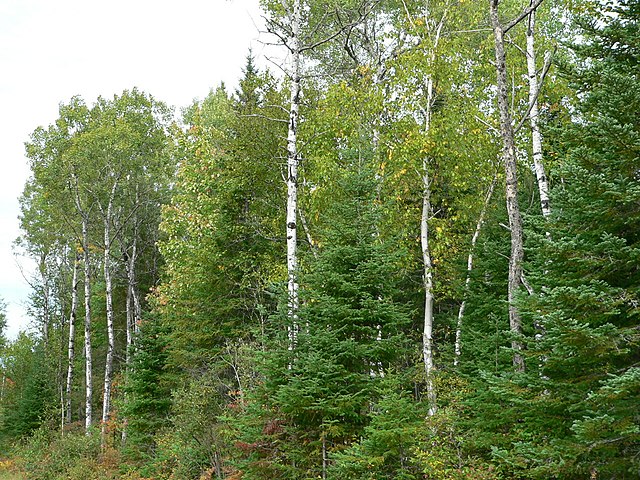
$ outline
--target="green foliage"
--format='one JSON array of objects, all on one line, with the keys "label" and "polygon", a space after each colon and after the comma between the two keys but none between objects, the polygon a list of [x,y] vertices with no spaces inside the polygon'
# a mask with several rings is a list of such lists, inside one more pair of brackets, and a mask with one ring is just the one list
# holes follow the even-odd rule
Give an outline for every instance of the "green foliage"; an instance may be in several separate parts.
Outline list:
[{"label": "green foliage", "polygon": [[214,370],[203,371],[183,386],[174,389],[172,397],[171,423],[165,429],[157,431],[155,439],[156,445],[154,458],[146,467],[141,470],[143,474],[150,475],[154,478],[167,476],[173,479],[187,479],[196,478],[207,471],[222,468],[224,456],[228,447],[225,434],[225,424],[219,419],[229,398],[226,393],[221,392],[225,381]]},{"label": "green foliage", "polygon": [[[87,436],[83,434],[68,434],[61,438],[60,434],[46,425],[39,429],[21,446],[17,449],[16,454],[19,460],[18,467],[27,474],[29,478],[36,478],[44,480],[54,480],[72,478],[82,478],[90,479],[99,478],[91,473],[95,470],[100,450],[99,435]],[[101,478],[113,478],[108,475]]]},{"label": "green foliage", "polygon": [[277,94],[268,75],[259,76],[254,70],[248,69],[237,100],[230,99],[222,88],[213,93],[200,105],[194,106],[186,117],[193,122],[178,139],[181,162],[171,204],[164,208],[162,229],[164,234],[160,247],[167,264],[167,279],[157,290],[157,308],[171,329],[172,362],[180,366],[207,363],[221,350],[225,338],[232,339],[246,336],[261,317],[268,300],[262,297],[263,286],[271,280],[274,274],[277,249],[271,240],[280,224],[276,216],[282,194],[276,169],[272,168],[280,127],[277,123],[265,121],[261,116],[277,116],[272,107],[263,106],[276,101]]},{"label": "green foliage", "polygon": [[[376,231],[382,209],[374,202],[376,191],[370,170],[362,166],[346,172],[339,184],[341,191],[327,213],[332,220],[321,233],[322,245],[307,274],[301,275],[301,292],[302,304],[295,321],[286,316],[276,317],[276,341],[265,355],[264,372],[266,380],[253,402],[267,403],[266,413],[248,408],[259,416],[264,428],[242,438],[246,451],[250,453],[249,462],[240,468],[251,478],[259,478],[267,471],[276,478],[293,478],[303,471],[305,478],[318,475],[322,469],[323,455],[330,457],[353,442],[370,420],[370,403],[376,395],[378,384],[384,379],[389,367],[402,359],[407,347],[402,331],[409,321],[407,309],[393,301],[396,295],[397,267],[402,261],[402,250],[390,250],[391,240],[382,240]],[[296,465],[296,471],[286,467],[292,463]]]},{"label": "green foliage", "polygon": [[[638,394],[637,367],[640,338],[637,331],[640,276],[638,272],[638,178],[640,143],[640,125],[635,111],[640,102],[637,90],[629,86],[638,82],[636,37],[640,15],[637,2],[620,2],[618,6],[601,5],[599,20],[582,21],[584,40],[574,49],[579,60],[569,79],[582,95],[575,111],[580,120],[556,131],[556,154],[561,161],[554,175],[565,180],[553,190],[554,217],[542,227],[549,235],[532,234],[539,242],[529,265],[535,295],[522,300],[523,316],[538,327],[538,336],[529,338],[527,356],[528,373],[485,375],[473,402],[479,414],[471,428],[469,446],[487,451],[505,474],[516,478],[633,478],[638,473],[640,419],[628,402]],[[610,7],[618,16],[606,16]]]},{"label": "green foliage", "polygon": [[27,436],[45,422],[51,414],[51,409],[55,404],[56,392],[49,379],[52,372],[50,366],[46,363],[44,345],[32,336],[22,333],[3,350],[3,361],[2,432],[5,438],[16,439]]},{"label": "green foliage", "polygon": [[[183,110],[183,128],[170,124],[170,108],[135,89],[88,106],[80,97],[61,105],[56,123],[35,130],[26,148],[33,174],[21,198],[23,235],[17,244],[39,262],[31,312],[42,336],[24,334],[12,342],[1,341],[3,383],[0,398],[3,444],[23,439],[16,453],[27,478],[288,479],[511,479],[636,478],[640,467],[640,387],[638,318],[640,311],[640,166],[638,1],[545,2],[537,14],[540,52],[567,34],[551,14],[577,21],[580,43],[562,52],[562,78],[552,69],[539,99],[545,138],[545,163],[551,170],[553,217],[541,218],[533,173],[521,158],[520,191],[526,226],[525,276],[532,289],[519,295],[526,372],[513,372],[506,297],[509,239],[502,193],[494,194],[478,241],[468,289],[466,259],[487,186],[500,177],[494,129],[492,54],[484,10],[471,1],[301,2],[301,43],[306,52],[299,130],[300,308],[292,315],[284,301],[285,260],[285,156],[287,84],[258,69],[250,53],[234,95],[219,87]],[[57,432],[65,373],[72,263],[78,253],[90,253],[95,374],[105,368],[105,283],[99,277],[106,227],[114,233],[111,256],[114,269],[117,348],[123,347],[125,311],[132,306],[129,285],[141,295],[144,314],[117,402],[117,428],[126,429],[126,443],[114,430],[113,445],[100,449],[98,435],[77,435],[73,424]],[[424,377],[419,362],[423,285],[419,225],[426,189],[432,209],[428,222],[433,274],[435,373],[439,411],[431,416],[423,397]],[[511,100],[515,118],[527,110],[522,24],[510,30]],[[285,43],[291,39],[292,2],[264,1],[270,29]],[[463,298],[466,302],[459,367],[451,369],[456,313]],[[504,20],[518,14],[527,2],[505,0],[499,9]],[[82,410],[80,367],[72,391],[74,415]],[[522,129],[517,140],[519,157],[530,141]],[[88,225],[88,242],[82,246],[81,222]],[[0,328],[7,321],[0,301]],[[113,217],[104,213],[112,200]]]},{"label": "green foliage", "polygon": [[151,318],[146,320],[141,327],[136,343],[132,361],[125,373],[125,381],[123,389],[124,396],[121,400],[122,405],[118,412],[126,421],[125,429],[127,434],[126,451],[133,457],[152,455],[155,447],[155,434],[169,424],[169,415],[171,407],[171,385],[166,374],[166,366],[168,358],[167,346],[168,342],[166,330],[161,326],[157,320]]}]

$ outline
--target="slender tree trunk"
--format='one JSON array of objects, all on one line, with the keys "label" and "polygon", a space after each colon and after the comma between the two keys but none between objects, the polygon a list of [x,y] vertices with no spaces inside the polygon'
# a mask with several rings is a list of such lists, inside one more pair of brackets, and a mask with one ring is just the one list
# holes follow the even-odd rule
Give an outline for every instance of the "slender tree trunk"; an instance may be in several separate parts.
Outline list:
[{"label": "slender tree trunk", "polygon": [[84,333],[85,376],[85,434],[90,435],[93,421],[92,414],[93,390],[91,325],[92,321],[91,302],[91,273],[89,243],[89,217],[87,212],[83,210],[80,198],[77,174],[72,174],[75,186],[75,200],[76,208],[81,217],[81,227],[84,275],[84,302],[85,310]]},{"label": "slender tree trunk", "polygon": [[[135,267],[137,256],[137,218],[135,215],[133,219],[134,225],[134,229],[132,245],[129,256],[126,263],[127,275],[126,315],[126,368],[128,372],[131,367],[134,343],[133,341],[135,330],[139,323],[140,307],[136,287]],[[123,422],[124,426],[122,430],[122,444],[126,443],[127,439],[127,428],[128,420],[124,417]]]},{"label": "slender tree trunk", "polygon": [[91,325],[92,321],[91,314],[91,280],[90,261],[88,231],[88,219],[86,214],[82,215],[82,242],[84,266],[84,294],[85,312],[84,335],[85,369],[85,379],[86,383],[85,398],[85,430],[88,435],[92,424],[92,406],[93,394],[92,385],[93,381],[92,376],[92,356]]},{"label": "slender tree trunk", "polygon": [[486,215],[497,181],[497,174],[493,180],[487,192],[479,218],[472,238],[467,261],[467,269],[463,296],[463,300],[460,305],[457,320],[455,343],[455,347],[454,366],[458,366],[461,354],[462,338],[462,329],[463,321],[466,305],[466,298],[468,294],[471,281],[471,275],[473,266],[475,247],[481,231]]},{"label": "slender tree trunk", "polygon": [[529,99],[531,107],[529,116],[532,135],[532,154],[538,187],[542,213],[545,218],[549,216],[551,212],[548,183],[543,162],[542,137],[539,125],[539,109],[537,100],[538,92],[540,88],[536,67],[535,38],[535,10],[528,15],[528,20],[526,34],[526,47],[527,65],[529,85]]},{"label": "slender tree trunk", "polygon": [[322,480],[326,480],[327,476],[328,457],[327,450],[326,439],[326,435],[324,432],[321,434],[322,438]]},{"label": "slender tree trunk", "polygon": [[65,395],[66,393],[66,409],[65,407],[66,416],[65,420],[66,424],[70,424],[72,419],[72,392],[74,368],[75,356],[75,332],[77,311],[78,295],[78,273],[80,260],[77,254],[74,257],[74,261],[72,279],[72,293],[69,321],[68,357],[68,362],[66,386]]},{"label": "slender tree trunk", "polygon": [[424,269],[423,274],[423,284],[425,292],[424,320],[423,325],[423,357],[426,379],[427,396],[429,403],[429,414],[432,415],[437,412],[436,393],[433,377],[434,364],[433,355],[433,340],[432,336],[433,324],[433,305],[434,301],[433,290],[433,278],[432,263],[429,244],[429,233],[428,222],[431,214],[430,191],[430,180],[425,159],[423,166],[423,205],[421,219],[421,243]]},{"label": "slender tree trunk", "polygon": [[287,206],[286,225],[287,247],[288,295],[288,310],[291,323],[289,335],[292,349],[295,345],[299,326],[297,324],[297,313],[299,305],[297,275],[298,266],[297,249],[298,172],[298,163],[297,134],[301,88],[301,58],[300,43],[301,7],[300,0],[294,0],[291,21],[291,28],[292,32],[290,50],[292,55],[289,121],[287,141]]},{"label": "slender tree trunk", "polygon": [[[137,227],[134,231],[134,235],[126,266],[127,272],[127,287],[126,310],[127,325],[126,326],[126,366],[130,367],[134,338],[135,330],[140,320],[140,305],[136,285],[135,265],[137,260]],[[134,217],[134,223],[138,220]]]},{"label": "slender tree trunk", "polygon": [[[423,260],[423,286],[425,291],[422,352],[426,381],[427,396],[429,404],[429,415],[435,414],[437,410],[437,395],[433,377],[434,371],[433,327],[434,319],[433,266],[430,252],[429,221],[432,213],[431,200],[431,180],[429,170],[429,163],[427,158],[423,158],[422,165],[422,175],[423,203],[420,223],[421,227],[420,235]],[[448,11],[447,7],[440,18],[436,23],[428,1],[426,2],[424,13],[425,20],[431,37],[432,45],[427,60],[431,67],[434,67],[442,31]],[[422,110],[424,117],[425,136],[429,137],[431,131],[432,109],[435,97],[433,76],[429,74],[425,79],[426,93],[426,104]]]},{"label": "slender tree trunk", "polygon": [[[500,129],[503,142],[503,157],[506,181],[506,201],[511,239],[511,249],[509,262],[508,285],[508,302],[510,329],[513,335],[517,337],[522,334],[522,326],[520,314],[516,305],[516,297],[521,281],[524,251],[523,246],[523,231],[521,215],[518,200],[517,168],[516,163],[514,131],[508,101],[508,87],[506,57],[504,45],[504,30],[498,16],[498,0],[490,0],[490,14],[494,34],[497,83],[497,98],[500,115]],[[525,367],[521,352],[523,347],[521,342],[515,337],[512,341],[512,348],[514,352],[513,363],[517,371],[523,371]]]},{"label": "slender tree trunk", "polygon": [[103,402],[102,423],[101,429],[102,437],[101,441],[103,446],[105,445],[108,422],[110,417],[111,403],[111,386],[113,375],[113,361],[115,350],[115,336],[114,323],[113,300],[113,291],[111,265],[110,257],[111,253],[111,227],[113,204],[113,200],[117,186],[117,181],[112,189],[104,221],[104,257],[103,261],[106,299],[106,311],[108,342],[105,365],[104,384]]}]

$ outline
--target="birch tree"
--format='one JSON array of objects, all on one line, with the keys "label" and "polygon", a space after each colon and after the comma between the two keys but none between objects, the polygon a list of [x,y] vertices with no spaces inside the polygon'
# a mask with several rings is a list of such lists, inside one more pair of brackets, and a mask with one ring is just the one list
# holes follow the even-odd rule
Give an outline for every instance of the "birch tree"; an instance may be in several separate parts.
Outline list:
[{"label": "birch tree", "polygon": [[[285,47],[289,55],[289,61],[285,71],[289,83],[288,128],[286,141],[287,161],[286,175],[287,193],[286,224],[288,292],[288,309],[292,324],[290,328],[291,346],[295,345],[298,328],[296,314],[299,307],[297,274],[298,270],[298,232],[297,234],[300,148],[299,149],[298,131],[303,90],[303,61],[305,53],[321,47],[335,38],[342,32],[358,22],[368,11],[368,0],[353,5],[346,1],[344,6],[339,3],[323,4],[310,1],[296,0],[285,1],[279,4],[267,4],[271,15],[266,19],[267,31],[276,37],[281,45]],[[347,23],[340,21],[340,14],[347,12]]]},{"label": "birch tree", "polygon": [[[91,129],[85,132],[81,139],[89,158],[93,159],[98,179],[96,184],[86,188],[96,205],[100,215],[103,229],[103,256],[102,263],[105,286],[105,304],[108,342],[105,363],[102,412],[102,440],[104,444],[111,413],[111,395],[116,349],[114,301],[114,274],[118,265],[113,262],[114,243],[121,238],[122,230],[134,218],[139,205],[135,203],[140,198],[124,194],[129,189],[140,188],[141,180],[151,172],[159,175],[164,168],[157,166],[163,164],[169,165],[165,158],[167,140],[165,130],[168,112],[165,106],[149,96],[134,89],[126,91],[110,100],[99,98],[95,106],[91,109],[92,121]],[[153,185],[145,188],[152,192]],[[162,180],[162,176],[158,175],[156,181]],[[129,266],[125,265],[121,270],[127,270]]]},{"label": "birch tree", "polygon": [[430,405],[429,414],[434,415],[437,410],[437,397],[434,379],[435,366],[434,355],[434,307],[435,299],[433,249],[433,235],[430,227],[434,214],[433,202],[434,180],[437,175],[433,152],[437,149],[446,150],[436,145],[438,141],[434,131],[434,118],[437,100],[443,101],[437,90],[444,84],[453,83],[449,76],[453,76],[451,71],[447,71],[444,66],[448,57],[450,62],[456,55],[446,51],[445,40],[452,11],[458,7],[452,2],[447,1],[437,2],[428,1],[423,4],[415,4],[416,11],[412,11],[407,4],[403,2],[406,19],[414,36],[415,49],[419,54],[418,59],[422,64],[419,71],[424,77],[417,79],[417,89],[418,96],[408,100],[408,107],[417,110],[422,130],[422,146],[419,150],[419,172],[421,187],[420,234],[419,232],[422,262],[422,285],[424,293],[422,331],[422,360],[425,374],[427,397]]},{"label": "birch tree", "polygon": [[463,299],[458,310],[456,328],[454,350],[454,366],[458,366],[462,349],[462,330],[464,314],[466,309],[466,297],[468,293],[471,282],[471,276],[473,268],[476,245],[482,229],[498,178],[496,173],[488,189],[471,239],[467,261],[467,265],[464,286]]},{"label": "birch tree", "polygon": [[[59,228],[64,232],[62,237],[72,251],[78,244],[83,254],[85,309],[85,329],[84,336],[86,389],[85,394],[85,427],[88,434],[92,421],[92,406],[93,400],[92,379],[91,310],[91,285],[90,230],[90,214],[92,205],[84,189],[90,182],[81,166],[86,160],[81,149],[76,141],[76,137],[87,128],[89,121],[89,110],[81,99],[74,98],[67,104],[61,104],[59,111],[59,119],[46,129],[41,127],[35,130],[26,146],[26,150],[33,176],[32,186],[41,191],[47,202],[47,208],[41,212],[50,212],[58,221]],[[73,345],[69,345],[68,360],[75,356],[71,352]],[[67,398],[67,412],[71,410]],[[24,225],[25,230],[29,233],[30,227]],[[29,203],[25,203],[24,212]]]},{"label": "birch tree", "polygon": [[522,281],[523,272],[522,267],[524,252],[522,219],[519,205],[516,150],[513,120],[509,103],[509,86],[507,72],[507,64],[505,46],[505,34],[534,11],[544,0],[535,0],[519,16],[505,24],[500,20],[498,4],[500,0],[489,0],[491,25],[493,30],[495,45],[495,62],[497,81],[497,100],[500,119],[500,129],[503,147],[502,153],[505,171],[506,191],[506,201],[511,241],[511,251],[509,261],[508,286],[508,301],[510,329],[512,334],[513,364],[517,371],[523,371],[525,367],[523,357],[521,353],[523,346],[518,337],[522,334],[522,321],[516,302],[517,293]]},{"label": "birch tree", "polygon": [[[422,338],[423,347],[422,352],[427,385],[427,395],[430,406],[429,414],[433,415],[437,411],[436,394],[433,376],[434,365],[433,348],[433,269],[429,239],[429,220],[433,213],[431,203],[431,186],[432,181],[429,171],[429,159],[423,156],[422,163],[422,210],[420,222],[420,238],[423,262],[423,284],[425,293],[423,331]],[[426,32],[429,43],[425,59],[428,64],[428,73],[425,79],[426,93],[424,104],[421,108],[424,118],[424,126],[426,138],[429,138],[430,134],[434,102],[435,98],[433,73],[431,71],[434,67],[442,32],[447,16],[448,4],[437,18],[433,18],[433,13],[429,8],[428,2],[425,13]]]},{"label": "birch tree", "polygon": [[83,206],[79,183],[77,173],[72,173],[74,200],[77,211],[81,218],[81,243],[83,254],[84,290],[84,345],[85,367],[85,431],[88,436],[93,422],[93,412],[92,408],[93,398],[93,365],[92,342],[92,318],[91,291],[92,279],[89,234],[89,214]]},{"label": "birch tree", "polygon": [[74,374],[75,356],[75,347],[76,325],[77,317],[78,297],[79,277],[78,279],[80,260],[77,251],[74,251],[72,258],[73,264],[72,268],[71,301],[69,316],[69,334],[67,352],[67,358],[68,362],[67,369],[65,393],[65,420],[66,424],[70,424],[72,420],[72,394]]}]

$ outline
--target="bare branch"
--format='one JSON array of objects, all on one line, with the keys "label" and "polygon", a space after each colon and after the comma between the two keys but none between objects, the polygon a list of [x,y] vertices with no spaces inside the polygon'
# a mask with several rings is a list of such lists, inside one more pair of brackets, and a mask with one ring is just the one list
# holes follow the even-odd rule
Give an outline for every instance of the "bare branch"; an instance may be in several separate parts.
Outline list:
[{"label": "bare branch", "polygon": [[520,15],[503,27],[503,33],[507,33],[508,31],[519,23],[531,13],[535,11],[542,3],[545,0],[536,0],[531,3],[529,7],[523,11]]},{"label": "bare branch", "polygon": [[521,275],[521,279],[520,277],[521,282],[527,291],[530,296],[534,295],[534,290],[529,283],[526,278],[523,271],[523,273]]},{"label": "bare branch", "polygon": [[281,119],[275,118],[260,114],[244,114],[246,115],[241,115],[242,118],[252,118],[250,117],[256,118],[260,118],[272,121],[284,123],[288,123],[288,119]]},{"label": "bare branch", "polygon": [[458,30],[446,32],[445,35],[451,35],[465,33],[474,33],[487,32],[491,32],[492,30],[493,29],[487,27],[485,28],[472,29],[464,30]]},{"label": "bare branch", "polygon": [[487,127],[493,132],[497,134],[500,134],[500,132],[497,128],[490,124],[486,121],[476,115],[474,115],[474,118],[483,124]]},{"label": "bare branch", "polygon": [[514,129],[514,136],[522,128],[525,122],[529,117],[530,113],[538,98],[544,81],[551,65],[553,56],[555,52],[555,49],[553,53],[549,52],[545,55],[545,61],[540,80],[536,91],[534,97],[530,103],[527,110],[525,114],[517,125]]},{"label": "bare branch", "polygon": [[302,208],[299,208],[298,212],[300,217],[304,232],[311,251],[315,259],[319,258],[318,257],[317,249],[312,237],[311,236],[309,228]]}]

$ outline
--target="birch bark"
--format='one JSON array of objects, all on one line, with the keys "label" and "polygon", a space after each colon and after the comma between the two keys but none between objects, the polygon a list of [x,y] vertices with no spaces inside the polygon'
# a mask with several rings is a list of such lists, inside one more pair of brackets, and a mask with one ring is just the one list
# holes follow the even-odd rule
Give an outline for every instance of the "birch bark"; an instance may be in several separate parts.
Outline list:
[{"label": "birch bark", "polygon": [[69,320],[68,358],[68,363],[66,385],[65,393],[66,397],[65,410],[65,423],[70,425],[72,418],[72,400],[71,398],[73,382],[75,355],[75,332],[77,311],[78,295],[78,273],[80,260],[76,253],[74,260],[72,278],[71,302]]},{"label": "birch bark", "polygon": [[[434,321],[433,308],[434,303],[433,280],[433,269],[429,241],[429,221],[432,213],[431,202],[431,180],[429,172],[429,160],[423,157],[422,168],[423,203],[420,223],[421,227],[420,235],[423,261],[423,286],[425,291],[422,352],[425,371],[427,395],[429,406],[429,415],[435,414],[437,410],[437,394],[433,378],[434,368],[433,339],[433,325]],[[431,50],[427,56],[431,69],[435,67],[436,54],[440,40],[442,31],[447,13],[447,8],[437,24],[430,18],[431,14],[428,3],[425,14],[427,24],[433,25]],[[429,73],[426,79],[426,104],[423,109],[425,134],[428,138],[431,131],[432,108],[434,101],[434,84],[433,75]]]},{"label": "birch bark", "polygon": [[529,91],[530,112],[529,117],[532,136],[532,154],[538,187],[542,213],[545,218],[549,216],[551,212],[548,182],[543,163],[542,137],[539,124],[539,108],[537,99],[539,90],[541,86],[538,77],[536,67],[535,36],[535,10],[529,14],[527,21],[526,38],[526,50]]},{"label": "birch bark", "polygon": [[107,330],[108,341],[105,365],[102,422],[101,429],[103,446],[106,439],[105,437],[110,416],[111,404],[111,386],[113,374],[113,361],[115,349],[115,336],[114,323],[113,300],[113,290],[111,266],[111,227],[113,212],[113,204],[118,182],[116,181],[112,187],[104,220],[104,251],[103,266],[105,285]]},{"label": "birch bark", "polygon": [[493,180],[487,192],[480,215],[478,219],[474,233],[472,237],[470,248],[467,261],[467,267],[463,299],[459,308],[456,328],[454,366],[458,366],[461,354],[462,342],[462,332],[463,320],[466,307],[466,297],[468,294],[471,281],[471,275],[473,268],[474,255],[475,249],[486,215],[497,181],[497,174]]},{"label": "birch bark", "polygon": [[84,266],[84,295],[85,311],[84,334],[85,370],[85,380],[86,384],[85,391],[85,431],[88,436],[92,423],[92,408],[93,394],[92,385],[93,381],[92,372],[92,356],[91,325],[92,321],[91,314],[91,280],[90,261],[88,231],[88,219],[85,213],[82,216],[82,242]]},{"label": "birch bark", "polygon": [[[139,296],[137,290],[137,281],[135,268],[138,252],[138,217],[135,213],[132,220],[134,227],[131,248],[125,265],[127,276],[126,321],[126,363],[127,367],[130,365],[133,345],[133,338],[140,320],[141,310]],[[140,200],[136,196],[136,203]]]},{"label": "birch bark", "polygon": [[287,201],[286,224],[287,251],[288,291],[288,311],[291,324],[289,332],[291,347],[295,346],[298,332],[297,313],[299,306],[297,275],[298,266],[297,245],[298,180],[298,153],[297,136],[301,88],[301,70],[300,66],[301,58],[300,38],[301,16],[301,5],[300,0],[294,0],[291,18],[291,42],[289,46],[291,54],[291,69],[290,73],[291,83],[289,117],[287,141]]},{"label": "birch bark", "polygon": [[92,320],[91,301],[91,273],[89,243],[89,218],[88,214],[82,207],[79,190],[78,177],[76,173],[72,173],[72,177],[74,182],[75,196],[74,200],[76,208],[81,217],[81,243],[83,254],[84,286],[84,304],[85,308],[84,331],[85,378],[85,433],[89,436],[92,423],[93,380],[92,371],[92,352],[91,329]]},{"label": "birch bark", "polygon": [[[135,213],[132,220],[134,227],[131,250],[125,264],[127,277],[126,312],[126,353],[125,362],[127,370],[130,370],[134,345],[133,339],[139,324],[141,314],[140,305],[136,284],[135,268],[137,257],[138,227],[138,218]],[[128,418],[123,419],[124,426],[122,430],[122,444],[126,443],[128,434],[127,430]],[[136,205],[139,201],[139,197],[136,193]],[[127,395],[125,392],[125,402]]]},{"label": "birch bark", "polygon": [[437,403],[436,392],[433,379],[434,362],[433,359],[433,340],[432,336],[433,324],[433,304],[434,300],[433,291],[433,277],[432,264],[429,245],[429,230],[428,223],[431,213],[430,190],[430,181],[426,161],[423,161],[423,203],[421,219],[421,234],[420,234],[424,268],[423,275],[423,284],[425,292],[424,320],[423,325],[423,360],[425,369],[426,379],[427,396],[429,403],[429,415],[435,414],[437,410]]}]

